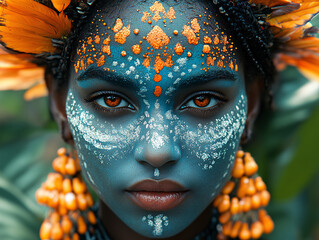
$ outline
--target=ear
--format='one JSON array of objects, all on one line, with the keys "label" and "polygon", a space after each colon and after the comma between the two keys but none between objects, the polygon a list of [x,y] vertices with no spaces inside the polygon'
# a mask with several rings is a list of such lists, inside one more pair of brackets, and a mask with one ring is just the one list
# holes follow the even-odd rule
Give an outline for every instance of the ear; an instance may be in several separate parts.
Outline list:
[{"label": "ear", "polygon": [[74,144],[73,138],[71,132],[67,119],[65,107],[67,95],[68,88],[68,84],[66,83],[61,86],[60,86],[54,78],[53,75],[49,69],[47,67],[45,75],[45,79],[49,94],[49,99],[50,111],[54,119],[58,125],[59,127],[61,136],[64,141],[69,144],[73,146]]},{"label": "ear", "polygon": [[263,79],[260,77],[254,77],[253,79],[249,79],[246,83],[246,91],[248,103],[248,110],[246,122],[244,131],[241,138],[241,145],[245,145],[250,139],[252,134],[255,121],[259,113],[261,104],[261,99],[263,95],[264,83]]}]

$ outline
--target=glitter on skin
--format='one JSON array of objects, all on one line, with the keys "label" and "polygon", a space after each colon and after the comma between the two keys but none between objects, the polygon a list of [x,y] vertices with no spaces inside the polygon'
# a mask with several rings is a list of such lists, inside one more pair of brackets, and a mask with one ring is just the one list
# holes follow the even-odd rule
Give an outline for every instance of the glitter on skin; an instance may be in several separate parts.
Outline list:
[{"label": "glitter on skin", "polygon": [[159,169],[157,168],[155,168],[154,173],[154,177],[159,177],[160,175]]},{"label": "glitter on skin", "polygon": [[168,226],[169,222],[168,217],[162,214],[161,214],[154,216],[150,214],[146,216],[145,215],[142,219],[142,222],[147,223],[147,225],[153,228],[153,230],[152,232],[154,236],[161,236],[163,232],[163,228],[164,226]]},{"label": "glitter on skin", "polygon": [[[182,148],[192,149],[192,153],[196,155],[196,158],[202,159],[198,163],[204,170],[211,169],[215,162],[219,159],[224,157],[227,148],[226,145],[232,142],[241,135],[245,125],[246,117],[246,99],[242,96],[235,108],[229,113],[205,125],[199,125],[196,131],[190,130],[188,125],[184,122],[180,120],[176,121],[178,117],[169,112],[165,114],[167,120],[172,120],[169,125],[174,126],[173,136],[168,136],[164,133],[163,120],[163,116],[159,115],[157,119],[152,118],[145,124],[145,128],[156,129],[156,131],[149,132],[146,138],[152,145],[154,149],[160,149],[167,143],[169,138],[180,139],[185,144]],[[93,146],[97,149],[108,150],[121,149],[141,139],[141,122],[137,119],[126,128],[115,128],[115,126],[109,130],[98,130],[92,126],[98,126],[102,129],[107,122],[103,123],[96,119],[94,115],[83,109],[77,102],[70,91],[67,101],[67,115],[71,126],[72,132],[74,136],[81,136],[88,144]],[[202,149],[209,144],[209,149]]]}]

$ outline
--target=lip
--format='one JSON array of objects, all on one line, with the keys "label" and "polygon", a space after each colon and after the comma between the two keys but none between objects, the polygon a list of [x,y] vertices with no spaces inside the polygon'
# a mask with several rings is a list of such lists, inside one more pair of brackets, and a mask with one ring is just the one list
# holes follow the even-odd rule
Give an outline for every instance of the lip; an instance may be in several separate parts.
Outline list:
[{"label": "lip", "polygon": [[182,203],[186,196],[188,191],[185,187],[178,183],[171,180],[162,180],[158,181],[147,179],[149,180],[144,180],[136,183],[129,187],[126,191],[129,195],[132,201],[138,206],[145,210],[152,211],[165,211],[173,208],[177,206]]}]

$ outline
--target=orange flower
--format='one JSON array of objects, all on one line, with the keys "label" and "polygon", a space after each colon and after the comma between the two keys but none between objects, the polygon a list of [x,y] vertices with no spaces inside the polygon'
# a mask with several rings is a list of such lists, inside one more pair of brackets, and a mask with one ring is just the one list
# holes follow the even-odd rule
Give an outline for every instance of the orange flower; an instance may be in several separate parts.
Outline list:
[{"label": "orange flower", "polygon": [[290,65],[296,67],[304,76],[310,80],[317,81],[319,81],[319,73],[318,68],[319,56],[314,54],[304,54],[298,53],[300,54],[291,55],[283,53],[279,53],[274,60],[275,61],[275,65],[277,65],[281,68],[283,68],[287,65]]},{"label": "orange flower", "polygon": [[[283,6],[281,11],[276,10],[276,14],[272,14],[268,17],[267,21],[271,26],[275,26],[281,28],[292,28],[304,25],[305,24],[309,21],[310,21],[313,16],[319,12],[319,3],[318,1],[310,0],[303,0],[301,4],[297,4],[297,9],[293,10],[294,11],[289,11],[288,6]],[[288,13],[287,10],[285,12],[285,8],[288,9]]]},{"label": "orange flower", "polygon": [[30,62],[33,60],[33,57],[27,54],[12,54],[4,50],[4,48],[0,46],[0,76],[1,74],[0,83],[0,90],[19,90],[30,89],[25,93],[25,97],[28,101],[36,97],[45,96],[47,92],[44,82],[44,68]]},{"label": "orange flower", "polygon": [[252,4],[252,3],[255,4],[259,4],[267,6],[271,8],[276,6],[280,6],[289,4],[293,3],[297,3],[301,2],[301,0],[297,1],[299,0],[250,0],[249,3]]},{"label": "orange flower", "polygon": [[[0,2],[0,18],[2,18],[3,26],[0,26],[0,32],[1,40],[5,45],[7,47],[16,51],[33,54],[50,53],[54,53],[57,49],[52,44],[52,39],[62,39],[67,36],[68,36],[71,30],[71,22],[66,15],[62,11],[59,15],[52,9],[44,5],[33,0],[6,0]],[[63,9],[67,6],[69,1],[55,0],[53,2],[55,7],[59,10]]]}]

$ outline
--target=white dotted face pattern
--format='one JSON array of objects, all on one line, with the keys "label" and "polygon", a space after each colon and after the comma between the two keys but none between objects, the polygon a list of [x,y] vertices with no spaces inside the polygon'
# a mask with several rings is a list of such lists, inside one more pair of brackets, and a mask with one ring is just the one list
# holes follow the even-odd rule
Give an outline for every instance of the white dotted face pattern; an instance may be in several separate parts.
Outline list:
[{"label": "white dotted face pattern", "polygon": [[[80,153],[82,148],[85,148],[95,155],[96,159],[102,164],[109,164],[119,159],[121,155],[126,154],[133,151],[133,147],[136,143],[145,141],[151,144],[154,149],[160,149],[166,144],[170,144],[170,141],[181,143],[179,148],[188,152],[188,157],[197,162],[200,167],[204,170],[210,170],[216,162],[225,158],[229,149],[236,151],[239,139],[245,126],[246,116],[246,98],[242,94],[234,109],[224,115],[206,124],[199,123],[196,127],[192,127],[171,111],[169,110],[162,114],[160,111],[153,115],[146,111],[133,121],[125,125],[118,125],[104,121],[88,111],[79,103],[71,92],[69,92],[66,109],[68,118],[77,147]],[[159,110],[160,105],[157,101],[154,108]],[[82,153],[79,155],[84,163],[86,161]],[[230,167],[234,157],[230,157],[229,162]],[[110,150],[113,154],[107,154]]]},{"label": "white dotted face pattern", "polygon": [[169,222],[168,217],[162,214],[159,214],[154,216],[151,214],[146,215],[148,216],[143,216],[142,221],[143,223],[147,224],[148,227],[152,228],[152,232],[154,236],[160,236],[163,234],[164,228],[168,226],[169,224]]}]

